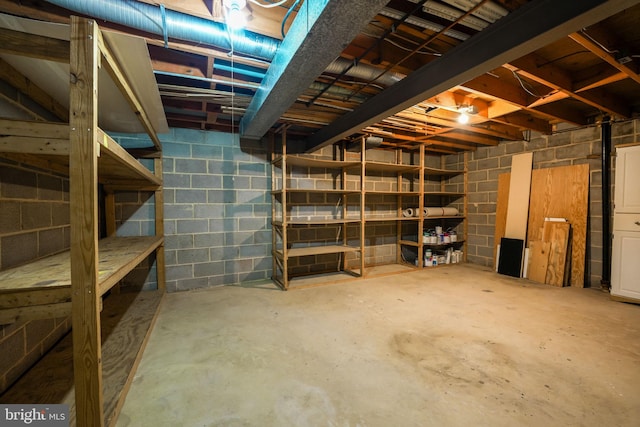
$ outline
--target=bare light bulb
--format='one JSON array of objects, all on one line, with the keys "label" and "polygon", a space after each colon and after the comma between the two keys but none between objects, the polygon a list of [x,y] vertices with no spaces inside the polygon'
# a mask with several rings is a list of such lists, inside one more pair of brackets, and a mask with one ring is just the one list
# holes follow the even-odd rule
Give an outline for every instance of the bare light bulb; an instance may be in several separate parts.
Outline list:
[{"label": "bare light bulb", "polygon": [[226,23],[230,29],[235,30],[239,30],[243,29],[246,25],[246,18],[244,14],[242,9],[246,6],[246,0],[224,0],[224,4],[227,9],[226,19]]},{"label": "bare light bulb", "polygon": [[465,112],[461,112],[458,117],[457,121],[461,124],[467,124],[469,121],[469,115]]}]

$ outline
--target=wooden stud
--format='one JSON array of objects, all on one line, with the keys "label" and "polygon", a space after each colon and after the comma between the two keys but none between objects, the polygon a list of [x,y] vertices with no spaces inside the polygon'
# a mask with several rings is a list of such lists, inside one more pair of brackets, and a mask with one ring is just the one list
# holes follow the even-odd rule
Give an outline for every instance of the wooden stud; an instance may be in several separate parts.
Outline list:
[{"label": "wooden stud", "polygon": [[99,58],[98,53],[98,29],[95,22],[72,16],[71,24],[70,73],[71,77],[70,98],[70,183],[72,322],[76,412],[76,424],[86,426],[104,426],[100,313],[100,298],[98,292],[98,247],[97,158],[98,154],[97,129],[97,98]]},{"label": "wooden stud", "polygon": [[[164,293],[166,289],[165,257],[164,234],[164,190],[162,186],[154,192],[155,212],[155,235],[162,238],[162,243],[156,250],[156,264],[157,288],[160,292]],[[163,162],[162,157],[154,159],[154,172],[157,178],[161,180],[163,179]]]}]

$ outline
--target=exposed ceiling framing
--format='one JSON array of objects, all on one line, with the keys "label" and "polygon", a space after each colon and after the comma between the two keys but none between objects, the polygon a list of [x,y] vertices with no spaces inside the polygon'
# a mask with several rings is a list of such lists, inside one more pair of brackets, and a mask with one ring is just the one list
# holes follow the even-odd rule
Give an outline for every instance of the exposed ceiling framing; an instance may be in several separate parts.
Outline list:
[{"label": "exposed ceiling framing", "polygon": [[[596,123],[605,115],[621,121],[640,114],[640,0],[422,0],[286,1],[276,7],[264,8],[256,5],[282,2],[259,0],[247,2],[248,32],[238,36],[223,32],[209,43],[195,37],[172,37],[173,15],[186,18],[191,26],[214,33],[224,28],[224,7],[221,0],[164,0],[168,24],[149,22],[139,26],[94,14],[90,2],[67,0],[0,0],[0,13],[66,24],[78,5],[83,14],[96,18],[101,27],[138,35],[146,40],[168,123],[173,127],[234,132],[253,140],[287,128],[290,149],[306,152],[340,140],[352,140],[364,135],[382,136],[385,146],[420,147],[435,153],[453,153],[525,138],[529,130],[549,134],[559,126],[583,126]],[[65,106],[44,88],[36,88],[8,63],[0,61],[1,99],[43,121],[67,120]],[[0,30],[1,51],[32,49],[6,31]],[[100,4],[121,4],[130,19],[136,19],[135,12],[128,9],[137,1],[109,0]],[[49,56],[65,54],[58,45],[40,49]],[[470,122],[463,125],[456,121],[462,110],[470,110]],[[144,7],[161,10],[157,1],[145,0]],[[262,50],[251,51],[263,42]]]}]

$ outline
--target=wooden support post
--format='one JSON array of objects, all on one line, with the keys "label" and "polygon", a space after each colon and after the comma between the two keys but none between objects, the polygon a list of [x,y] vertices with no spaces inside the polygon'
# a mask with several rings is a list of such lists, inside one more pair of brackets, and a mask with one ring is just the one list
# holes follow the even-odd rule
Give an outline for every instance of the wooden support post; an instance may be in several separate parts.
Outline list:
[{"label": "wooden support post", "polygon": [[419,201],[418,206],[420,210],[419,216],[420,220],[418,226],[418,265],[420,268],[425,267],[424,262],[424,247],[423,243],[424,223],[424,209],[425,205],[424,201],[425,179],[425,145],[420,143],[419,156],[420,156],[419,161],[420,168],[419,175],[419,195],[418,197]]},{"label": "wooden support post", "polygon": [[70,71],[71,80],[70,97],[70,186],[72,325],[76,415],[77,426],[104,426],[100,314],[100,298],[98,290],[98,199],[97,162],[98,152],[97,129],[97,97],[99,60],[98,29],[93,21],[72,16],[71,25]]},{"label": "wooden support post", "polygon": [[[155,236],[164,236],[164,208],[163,187],[159,187],[154,193],[155,209]],[[164,241],[156,250],[156,265],[157,287],[159,291],[164,292],[166,288],[165,263]],[[161,179],[163,178],[163,168],[162,157],[154,159],[154,174]]]},{"label": "wooden support post", "polygon": [[287,130],[285,127],[282,133],[282,177],[281,175],[282,182],[282,230],[282,238],[283,252],[282,269],[284,289],[287,290],[289,287],[288,262],[289,255],[288,254],[288,222],[287,183],[287,149],[286,145],[287,141]]},{"label": "wooden support post", "polygon": [[364,135],[361,139],[361,159],[360,182],[360,271],[361,277],[366,277],[365,272],[365,254],[366,250],[365,237],[366,219],[365,213],[366,203],[365,199],[366,195],[365,176],[366,178],[366,144]]}]

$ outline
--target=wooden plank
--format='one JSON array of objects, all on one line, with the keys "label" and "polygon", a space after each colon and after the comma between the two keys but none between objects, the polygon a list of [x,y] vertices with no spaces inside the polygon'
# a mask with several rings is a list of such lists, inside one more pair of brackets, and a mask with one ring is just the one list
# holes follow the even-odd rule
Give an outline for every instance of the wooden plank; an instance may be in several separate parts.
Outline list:
[{"label": "wooden plank", "polygon": [[48,319],[53,319],[65,317],[71,315],[71,301],[64,303],[51,304],[17,307],[19,308],[0,309],[0,325],[6,325],[17,322],[22,322],[31,320]]},{"label": "wooden plank", "polygon": [[70,43],[67,41],[44,36],[35,35],[8,29],[0,28],[0,52],[63,63],[69,63],[70,53]]},{"label": "wooden plank", "polygon": [[[72,282],[69,270],[70,266],[70,252],[66,251],[22,266],[0,271],[0,307],[7,307],[7,301],[21,301],[26,304],[30,302],[38,304],[65,301],[63,297],[54,295],[57,289],[67,288],[63,295],[70,294],[69,288]],[[100,287],[105,287],[104,283],[119,281],[122,277],[122,271],[136,259],[143,258],[145,253],[149,253],[162,244],[163,236],[137,236],[133,237],[113,237],[102,239],[99,243],[98,275],[101,283]],[[30,291],[35,293],[39,289],[43,290],[38,294],[38,299],[33,298],[26,300],[17,300],[19,293]]]},{"label": "wooden plank", "polygon": [[495,269],[497,266],[497,248],[500,243],[502,237],[505,237],[506,216],[509,201],[508,194],[509,196],[510,173],[503,173],[498,176],[498,188],[495,223],[494,242],[494,249],[493,256]]},{"label": "wooden plank", "polygon": [[527,232],[527,226],[529,210],[529,196],[531,188],[531,176],[533,153],[530,152],[512,156],[511,177],[509,191],[509,202],[507,210],[507,215],[505,231],[505,237],[524,240],[526,244]]},{"label": "wooden plank", "polygon": [[69,141],[67,136],[63,139],[12,136],[0,135],[0,152],[5,153],[42,154],[66,156],[69,154]]},{"label": "wooden plank", "polygon": [[545,283],[549,258],[550,242],[536,241],[531,241],[529,244],[529,256],[528,279],[540,283]]},{"label": "wooden plank", "polygon": [[327,245],[325,246],[319,246],[296,248],[292,248],[288,250],[288,257],[295,257],[327,254],[336,253],[355,252],[360,251],[360,248],[343,245]]},{"label": "wooden plank", "polygon": [[588,210],[589,175],[589,164],[568,166],[534,170],[532,174],[530,209],[528,232],[528,241],[541,240],[545,217],[566,218],[572,228],[570,244],[571,260],[571,269],[570,280],[571,286],[583,287],[585,279],[586,243]]},{"label": "wooden plank", "polygon": [[62,139],[68,140],[69,136],[69,125],[66,123],[56,123],[37,121],[29,121],[0,118],[0,129],[2,129],[2,135],[4,135],[43,138]]},{"label": "wooden plank", "polygon": [[560,287],[564,285],[565,268],[567,260],[567,255],[570,232],[570,224],[566,222],[555,222],[545,221],[543,229],[543,241],[549,244],[548,262],[545,279],[544,283]]},{"label": "wooden plank", "polygon": [[[155,214],[155,236],[163,238],[163,243],[156,249],[156,273],[158,290],[164,292],[166,285],[165,262],[164,239],[164,207],[163,188],[161,187],[154,192]],[[160,180],[163,176],[163,162],[162,157],[154,159],[154,173]]]},{"label": "wooden plank", "polygon": [[72,323],[74,374],[77,424],[85,426],[104,426],[103,404],[102,357],[100,334],[100,299],[98,295],[98,180],[97,103],[99,51],[97,45],[99,30],[93,21],[71,16],[70,76],[72,75],[70,89],[70,200],[71,222],[71,261]]}]

